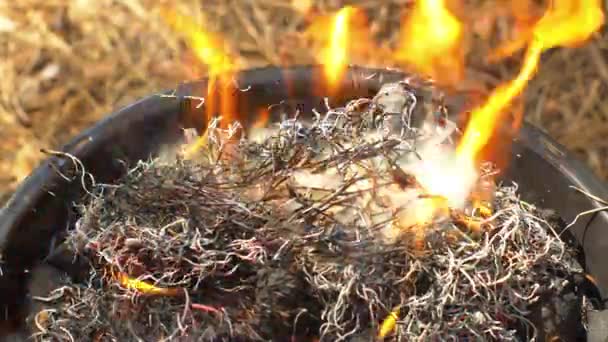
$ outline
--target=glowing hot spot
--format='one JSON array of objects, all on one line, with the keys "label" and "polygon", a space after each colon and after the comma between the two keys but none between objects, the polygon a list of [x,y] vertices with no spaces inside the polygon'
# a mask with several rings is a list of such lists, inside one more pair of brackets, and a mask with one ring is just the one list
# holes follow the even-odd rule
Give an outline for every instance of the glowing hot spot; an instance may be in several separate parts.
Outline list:
[{"label": "glowing hot spot", "polygon": [[463,208],[470,194],[471,189],[475,186],[478,176],[476,165],[470,160],[458,158],[454,151],[451,147],[443,145],[437,146],[432,142],[419,148],[418,153],[421,157],[421,160],[416,158],[402,166],[405,171],[415,176],[417,181],[423,189],[424,194],[443,197],[447,203],[441,203],[454,208]]}]

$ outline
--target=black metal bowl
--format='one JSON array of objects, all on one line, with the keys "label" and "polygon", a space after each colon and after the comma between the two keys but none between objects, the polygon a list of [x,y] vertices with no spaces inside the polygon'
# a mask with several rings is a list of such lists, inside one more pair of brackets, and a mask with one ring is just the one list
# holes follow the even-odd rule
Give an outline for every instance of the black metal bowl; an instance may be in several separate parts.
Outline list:
[{"label": "black metal bowl", "polygon": [[[19,325],[27,308],[27,284],[31,269],[45,260],[52,242],[78,219],[72,205],[84,195],[80,180],[68,181],[59,175],[58,170],[66,174],[71,172],[72,164],[67,158],[53,156],[44,161],[21,185],[0,213],[0,247],[3,262],[0,277],[0,319]],[[67,144],[62,150],[80,159],[87,171],[93,174],[97,182],[112,183],[126,171],[125,165],[154,156],[161,147],[175,143],[182,135],[182,129],[191,127],[203,130],[206,122],[203,108],[196,108],[197,102],[183,97],[187,95],[206,96],[207,80],[203,80],[179,86],[174,97],[163,97],[155,94],[119,110],[84,132]],[[598,207],[600,204],[572,190],[570,186],[576,186],[603,198],[608,198],[608,188],[561,146],[534,127],[525,123],[514,138],[509,152],[512,158],[501,176],[503,180],[518,182],[523,199],[544,208],[555,210],[566,222],[570,222],[580,212]],[[324,88],[319,66],[303,66],[285,69],[270,67],[244,71],[236,75],[234,97],[238,112],[245,126],[254,122],[258,110],[285,100],[287,104],[301,107],[305,112],[313,107],[322,108]],[[608,268],[602,264],[608,257],[608,215],[603,212],[580,219],[570,230],[577,244],[583,247],[585,270],[596,279],[602,298],[608,293]],[[373,96],[383,83],[401,80],[406,76],[399,71],[358,67],[349,67],[339,92],[332,94],[332,103],[340,103],[352,98]],[[449,99],[448,106],[463,108],[466,104],[465,98],[457,95]],[[421,88],[419,96],[427,96]]]}]

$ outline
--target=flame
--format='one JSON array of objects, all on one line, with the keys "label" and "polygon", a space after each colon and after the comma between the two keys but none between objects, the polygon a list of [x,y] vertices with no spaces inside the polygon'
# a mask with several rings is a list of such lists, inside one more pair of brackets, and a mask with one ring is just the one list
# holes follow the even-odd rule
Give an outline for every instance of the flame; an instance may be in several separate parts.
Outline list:
[{"label": "flame", "polygon": [[537,39],[530,46],[527,52],[522,69],[515,79],[502,86],[498,87],[490,96],[484,105],[474,110],[472,113],[463,136],[457,148],[457,155],[469,161],[475,161],[479,153],[494,133],[496,127],[500,120],[500,116],[515,97],[521,94],[528,82],[532,77],[537,69],[538,64],[542,50],[542,44]]},{"label": "flame", "polygon": [[534,33],[542,43],[544,50],[559,46],[566,47],[576,47],[588,40],[591,36],[603,26],[605,18],[602,9],[602,5],[600,0],[553,0],[549,9],[546,15],[542,17],[535,27]]},{"label": "flame", "polygon": [[382,323],[379,330],[378,335],[378,339],[382,339],[392,332],[394,331],[398,318],[398,316],[400,312],[400,307],[395,307],[389,314]]},{"label": "flame", "polygon": [[[436,195],[446,199],[450,206],[459,206],[470,197],[478,178],[476,170],[483,149],[496,134],[496,130],[506,111],[523,91],[536,72],[543,52],[554,47],[574,47],[590,38],[605,22],[600,0],[554,0],[543,16],[536,20],[537,16],[526,13],[515,13],[519,28],[519,36],[496,50],[491,57],[510,55],[522,48],[527,47],[522,67],[517,77],[495,89],[483,104],[472,111],[463,135],[453,155],[426,164],[425,171],[416,177],[425,190],[425,194]],[[464,25],[449,9],[445,0],[419,0],[404,18],[399,45],[394,57],[400,63],[404,64],[444,85],[453,85],[464,78]],[[337,90],[353,57],[362,52],[383,53],[383,49],[377,49],[366,30],[367,24],[364,12],[347,5],[331,16],[315,17],[304,34],[322,46],[319,56],[330,93]],[[212,116],[219,113],[224,117],[222,124],[229,124],[236,111],[231,81],[236,67],[234,60],[222,45],[220,39],[172,11],[165,14],[173,28],[185,35],[196,55],[209,68],[209,83],[206,104],[206,114]],[[417,213],[400,221],[429,222],[444,205],[431,200],[420,202],[425,203]],[[532,6],[531,0],[514,0],[511,4],[512,11],[525,12]],[[260,112],[254,123],[256,127],[265,125],[268,119],[268,112]],[[516,111],[513,128],[517,129],[522,119],[523,111]],[[491,208],[483,208],[480,201],[479,208],[481,216],[489,216]],[[307,12],[311,9],[304,0],[301,7]]]},{"label": "flame", "polygon": [[236,107],[233,94],[234,89],[232,80],[237,66],[234,58],[230,55],[221,38],[209,32],[204,30],[202,26],[193,21],[192,18],[182,15],[173,10],[163,10],[161,13],[166,22],[176,31],[184,36],[188,44],[200,62],[206,65],[208,69],[208,78],[207,95],[205,103],[206,113],[208,121],[217,114],[221,114],[223,118],[219,125],[226,128],[236,117]]},{"label": "flame", "polygon": [[118,273],[113,275],[121,286],[129,290],[134,290],[143,294],[149,295],[153,295],[176,296],[181,294],[182,290],[175,288],[161,288],[153,285],[141,280],[131,278],[126,274],[122,272],[116,272]]},{"label": "flame", "polygon": [[[443,162],[446,167],[430,166],[429,171],[418,180],[431,194],[445,196],[451,203],[458,202],[468,198],[478,180],[475,171],[482,150],[495,133],[505,111],[522,92],[537,70],[541,55],[546,50],[557,46],[572,47],[582,43],[586,40],[603,25],[604,17],[599,0],[556,0],[530,31],[532,35],[526,38],[525,42],[528,46],[520,72],[514,79],[500,86],[493,91],[484,104],[474,109],[471,114],[462,138],[455,151],[455,158]],[[440,76],[447,65],[458,67],[462,65],[456,50],[460,43],[461,27],[457,20],[449,14],[443,1],[437,0],[419,1],[406,25],[401,58],[416,66],[418,70],[435,77]],[[518,126],[523,111],[517,111],[513,126]],[[425,212],[433,212],[435,205],[431,203]],[[441,56],[446,56],[446,62],[439,60]],[[489,215],[487,209],[481,215]]]},{"label": "flame", "polygon": [[263,107],[258,110],[257,115],[253,124],[252,123],[252,128],[262,128],[266,127],[270,119],[270,112],[268,108],[269,107]]},{"label": "flame", "polygon": [[[489,57],[489,61],[495,61],[510,56],[526,46],[532,39],[538,39],[542,41],[543,51],[557,46],[568,47],[576,47],[589,39],[593,33],[597,32],[604,23],[605,18],[602,9],[602,5],[600,0],[554,0],[550,2],[546,12],[531,28],[522,28],[519,35],[511,41],[505,43],[494,51]],[[524,6],[524,4],[519,4],[513,11]],[[525,0],[519,0],[518,3],[523,3]]]},{"label": "flame", "polygon": [[515,22],[513,29],[514,37],[509,41],[503,43],[497,48],[492,51],[487,58],[488,63],[493,63],[512,55],[526,46],[533,36],[534,25],[541,17],[537,12],[538,5],[531,0],[513,0],[504,10],[510,10]]},{"label": "flame", "polygon": [[324,69],[327,80],[331,89],[336,89],[341,81],[347,68],[347,55],[349,36],[349,20],[355,10],[353,7],[347,6],[338,11],[333,20],[329,45],[322,55],[323,61],[325,61]]},{"label": "flame", "polygon": [[183,15],[171,9],[166,9],[160,12],[162,16],[172,29],[182,34],[186,39],[189,46],[200,61],[209,67],[209,75],[214,77],[227,72],[233,71],[235,67],[233,60],[225,47],[220,37],[204,30],[202,26],[196,23],[192,18]]},{"label": "flame", "polygon": [[313,18],[304,33],[304,37],[313,44],[311,48],[315,53],[319,63],[323,65],[323,71],[329,93],[334,93],[338,90],[347,70],[348,64],[354,60],[360,59],[368,61],[371,53],[379,54],[386,52],[377,47],[370,34],[368,22],[365,12],[359,8],[351,6],[345,6],[335,13],[330,15],[317,16]]},{"label": "flame", "polygon": [[398,62],[407,64],[418,72],[435,79],[438,83],[453,84],[462,79],[464,74],[463,33],[462,23],[448,10],[444,0],[421,0],[416,3],[411,13],[404,19],[406,24],[402,26],[401,35],[401,41],[395,58]]},{"label": "flame", "polygon": [[533,38],[528,47],[522,68],[516,78],[495,90],[484,105],[474,110],[461,141],[457,149],[457,154],[462,158],[469,160],[474,160],[493,134],[503,112],[512,102],[514,98],[521,94],[530,79],[534,76],[539,63],[541,54],[547,50],[558,46],[573,47],[585,41],[603,25],[604,17],[599,0],[555,0],[541,19],[534,25]]}]

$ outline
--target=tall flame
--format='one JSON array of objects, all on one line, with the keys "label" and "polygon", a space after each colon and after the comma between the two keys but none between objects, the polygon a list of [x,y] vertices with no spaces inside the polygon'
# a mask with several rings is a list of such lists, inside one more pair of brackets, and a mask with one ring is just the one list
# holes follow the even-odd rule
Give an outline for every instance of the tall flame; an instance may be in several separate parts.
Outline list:
[{"label": "tall flame", "polygon": [[602,9],[602,4],[600,0],[553,0],[546,15],[545,14],[535,26],[534,34],[542,43],[544,50],[559,46],[566,47],[575,47],[585,42],[597,31],[603,26],[605,18]]},{"label": "tall flame", "polygon": [[[575,47],[589,39],[591,35],[599,29],[604,24],[604,16],[600,0],[554,0],[550,2],[545,15],[530,28],[520,28],[520,34],[510,41],[503,44],[489,55],[489,61],[495,61],[510,56],[526,46],[535,36],[543,41],[544,50],[557,46],[570,47]],[[518,9],[524,7],[524,3],[531,0],[518,0]]]},{"label": "tall flame", "polygon": [[604,14],[599,0],[555,0],[541,19],[534,25],[532,38],[529,44],[522,68],[515,79],[496,89],[491,95],[484,105],[474,110],[457,150],[459,156],[467,160],[474,160],[493,134],[498,123],[501,115],[514,98],[521,94],[528,82],[535,74],[542,52],[558,46],[571,47],[583,43],[604,24]]},{"label": "tall flame", "polygon": [[161,12],[162,16],[173,29],[184,36],[193,52],[199,60],[201,62],[208,66],[210,76],[216,77],[223,73],[230,72],[235,69],[234,59],[230,55],[224,46],[221,38],[205,30],[203,26],[195,21],[190,17],[181,14],[174,10],[166,9]]},{"label": "tall flame", "polygon": [[[473,189],[477,181],[475,166],[479,160],[481,151],[495,133],[503,114],[516,97],[520,95],[537,70],[541,54],[548,49],[559,46],[572,47],[585,41],[604,24],[604,17],[599,0],[556,0],[530,30],[533,34],[525,41],[528,46],[522,67],[517,77],[494,90],[485,103],[472,111],[462,138],[456,149],[455,158],[440,161],[443,166],[430,164],[430,170],[421,176],[420,182],[431,194],[444,196],[452,203],[462,203]],[[454,17],[450,16],[444,6],[444,2],[439,0],[420,0],[417,5],[412,16],[406,24],[407,33],[403,41],[410,45],[407,51],[402,51],[402,58],[417,66],[419,70],[431,75],[441,75],[447,63],[459,66],[458,54],[449,54],[450,49],[455,48],[460,34],[460,25]],[[446,56],[446,62],[440,61],[439,56]],[[516,122],[521,121],[521,117],[515,117]],[[429,42],[440,42],[433,45]],[[520,110],[517,115],[523,115]]]},{"label": "tall flame", "polygon": [[376,54],[380,53],[380,49],[374,43],[369,30],[368,20],[364,11],[359,8],[351,6],[347,6],[332,14],[313,17],[308,27],[304,33],[304,37],[313,44],[312,49],[319,63],[323,65],[324,78],[327,83],[329,94],[334,93],[338,90],[349,63],[355,59],[362,58],[368,61],[367,55],[372,51]]},{"label": "tall flame", "polygon": [[[173,10],[166,10],[161,13],[169,25],[176,31],[182,34],[201,63],[204,63],[208,68],[208,80],[207,95],[205,99],[205,104],[207,119],[209,120],[218,113],[222,115],[223,119],[220,123],[223,127],[229,125],[236,116],[234,98],[232,95],[232,82],[235,71],[237,67],[235,60],[229,53],[225,47],[221,38],[203,29],[202,25],[198,24],[189,17],[180,14]],[[219,99],[215,96],[217,92]]]},{"label": "tall flame", "polygon": [[462,79],[464,74],[464,56],[462,48],[463,40],[463,31],[462,24],[448,9],[444,0],[421,0],[416,2],[412,11],[408,13],[401,31],[401,40],[398,51],[395,57],[400,63],[404,63],[412,67],[418,72],[430,77],[441,83],[452,84]]},{"label": "tall flame", "polygon": [[368,31],[368,25],[367,18],[364,11],[356,7],[351,6],[347,6],[330,15],[326,15],[311,17],[311,22],[304,34],[308,41],[312,43],[312,49],[320,64],[323,65],[323,73],[330,93],[335,93],[338,89],[343,78],[349,63],[353,56],[360,56],[373,51],[377,51],[374,46],[371,36]]},{"label": "tall flame", "polygon": [[349,36],[349,21],[355,10],[354,7],[346,6],[337,13],[333,19],[331,30],[329,43],[322,56],[324,62],[325,74],[331,90],[336,89],[339,83],[342,79],[347,67],[347,55]]},{"label": "tall flame", "polygon": [[542,51],[542,45],[535,41],[531,45],[527,52],[522,69],[515,79],[495,89],[484,105],[474,110],[472,113],[463,136],[457,148],[457,155],[469,161],[474,161],[493,134],[500,120],[500,116],[515,97],[521,94],[529,80],[532,78],[536,70]]},{"label": "tall flame", "polygon": [[[517,14],[519,22],[531,25],[520,30],[520,36],[495,51],[494,56],[504,56],[527,46],[524,62],[517,77],[495,89],[485,103],[472,111],[461,141],[457,147],[455,158],[449,160],[444,168],[429,162],[430,171],[423,174],[421,182],[430,194],[447,197],[451,202],[462,202],[462,197],[471,192],[477,176],[474,171],[481,152],[495,132],[506,110],[523,91],[536,72],[542,52],[557,46],[573,47],[585,41],[604,24],[604,16],[600,0],[553,0],[543,16],[535,22],[536,16]],[[398,49],[394,57],[400,63],[404,64],[444,85],[452,85],[464,78],[464,24],[448,9],[447,0],[418,0],[404,19]],[[359,52],[372,50],[377,54],[382,52],[376,47],[366,29],[367,24],[364,12],[352,6],[346,6],[332,16],[315,17],[305,34],[323,46],[322,51],[318,54],[331,92],[336,90],[346,71],[349,60]],[[236,67],[234,60],[221,44],[221,40],[178,14],[168,11],[165,16],[175,29],[185,35],[198,58],[209,67],[210,74],[206,109],[207,115],[222,114],[227,124],[236,113],[230,83]],[[532,0],[513,0],[512,9],[524,10],[531,7]],[[521,121],[522,111],[517,111],[515,124]],[[260,125],[266,120],[264,116],[260,116]],[[219,88],[219,99],[214,95]]]}]

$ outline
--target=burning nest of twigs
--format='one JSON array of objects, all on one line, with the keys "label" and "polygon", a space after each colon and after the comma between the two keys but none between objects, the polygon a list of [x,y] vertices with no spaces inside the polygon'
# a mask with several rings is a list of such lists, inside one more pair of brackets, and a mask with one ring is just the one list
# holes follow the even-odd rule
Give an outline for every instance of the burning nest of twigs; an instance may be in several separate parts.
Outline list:
[{"label": "burning nest of twigs", "polygon": [[[95,185],[88,202],[81,207],[82,217],[65,241],[74,252],[90,260],[90,278],[81,284],[68,282],[45,297],[46,307],[32,316],[37,340],[192,340],[286,340],[292,337],[302,341],[369,340],[381,336],[398,340],[432,340],[458,336],[463,339],[506,340],[534,337],[538,332],[529,315],[541,296],[558,294],[580,270],[572,252],[556,233],[554,223],[533,206],[518,199],[517,184],[492,187],[493,200],[482,207],[469,200],[456,206],[427,193],[418,178],[424,175],[419,163],[449,144],[456,127],[444,119],[418,128],[408,127],[416,100],[401,83],[387,87],[396,93],[380,93],[376,98],[355,100],[343,108],[335,108],[308,121],[292,116],[273,128],[250,131],[246,140],[237,123],[221,130],[218,119],[211,125],[194,157],[142,162],[130,170],[119,185]],[[484,183],[491,183],[492,169],[479,170]]]}]

